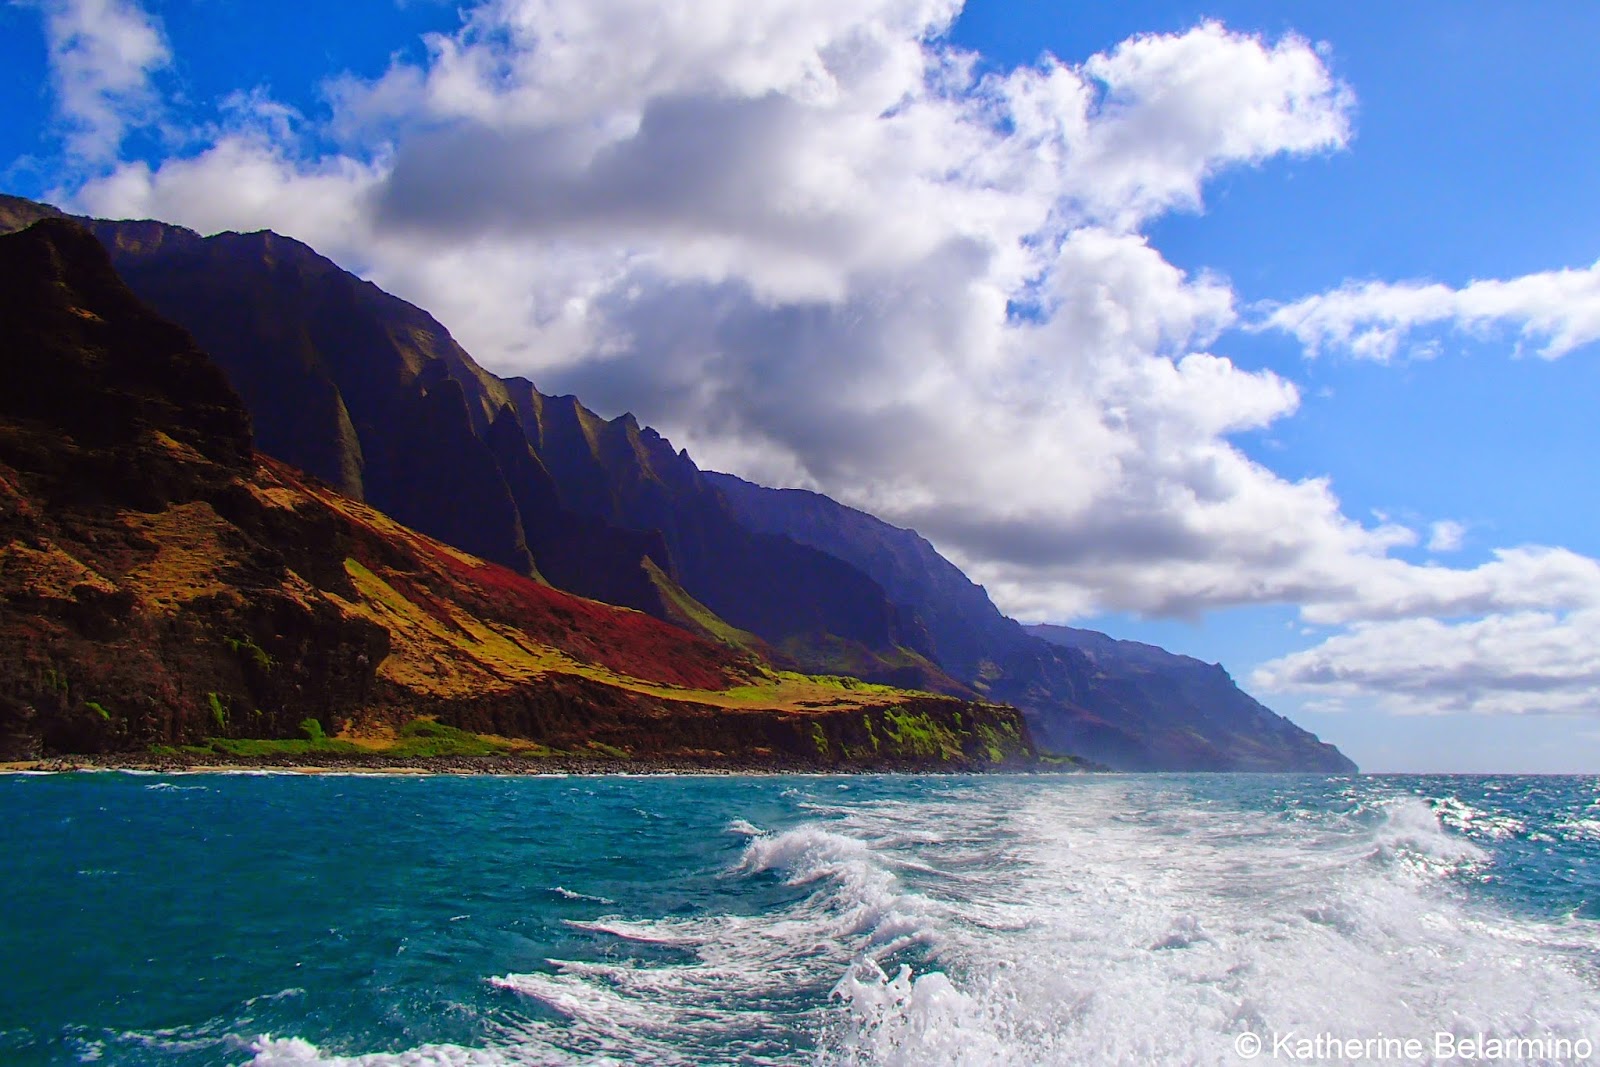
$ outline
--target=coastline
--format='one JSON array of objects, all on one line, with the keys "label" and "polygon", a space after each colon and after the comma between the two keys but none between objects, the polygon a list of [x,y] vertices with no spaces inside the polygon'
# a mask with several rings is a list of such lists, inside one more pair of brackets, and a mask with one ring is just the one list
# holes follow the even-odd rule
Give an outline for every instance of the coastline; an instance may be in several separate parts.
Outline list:
[{"label": "coastline", "polygon": [[306,753],[283,757],[242,757],[204,754],[154,755],[139,752],[42,757],[38,759],[0,762],[0,775],[128,771],[155,774],[225,773],[354,774],[426,776],[450,775],[497,776],[691,775],[702,776],[845,775],[896,773],[929,774],[1076,774],[1101,769],[1092,765],[1027,763],[982,768],[902,762],[834,767],[796,759],[663,758],[641,757],[628,758],[518,755],[401,757]]}]

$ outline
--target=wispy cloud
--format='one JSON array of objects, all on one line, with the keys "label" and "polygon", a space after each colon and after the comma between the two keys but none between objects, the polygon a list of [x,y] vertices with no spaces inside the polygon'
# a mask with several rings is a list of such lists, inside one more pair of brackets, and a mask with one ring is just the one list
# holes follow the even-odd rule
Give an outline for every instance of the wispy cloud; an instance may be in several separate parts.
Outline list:
[{"label": "wispy cloud", "polygon": [[1431,552],[1440,553],[1455,552],[1462,548],[1467,530],[1465,524],[1452,520],[1441,520],[1430,524],[1430,535],[1426,547]]},{"label": "wispy cloud", "polygon": [[114,159],[129,128],[147,122],[156,113],[157,99],[150,86],[151,74],[171,63],[171,51],[157,22],[133,0],[44,0],[42,6],[52,82],[58,113],[64,124],[64,137],[69,153],[83,162],[104,163]]},{"label": "wispy cloud", "polygon": [[[1476,280],[1458,289],[1438,283],[1373,281],[1351,284],[1271,309],[1253,328],[1291,332],[1312,356],[1327,350],[1342,351],[1356,358],[1387,362],[1396,357],[1415,332],[1430,327],[1444,327],[1473,335],[1508,329],[1543,359],[1556,359],[1600,338],[1600,265],[1587,268],[1545,271],[1505,280]],[[1439,351],[1436,338],[1417,341],[1411,352],[1429,359]]]}]

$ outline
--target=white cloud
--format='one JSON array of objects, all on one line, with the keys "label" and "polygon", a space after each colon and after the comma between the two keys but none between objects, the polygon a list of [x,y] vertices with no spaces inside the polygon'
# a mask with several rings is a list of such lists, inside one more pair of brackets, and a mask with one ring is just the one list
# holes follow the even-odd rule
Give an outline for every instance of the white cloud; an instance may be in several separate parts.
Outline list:
[{"label": "white cloud", "polygon": [[1499,550],[1490,561],[1469,569],[1423,567],[1401,574],[1386,560],[1383,573],[1367,578],[1345,603],[1304,606],[1301,615],[1314,622],[1346,625],[1346,629],[1311,648],[1265,663],[1252,674],[1251,683],[1261,691],[1310,694],[1323,709],[1365,705],[1382,707],[1399,714],[1484,713],[1600,713],[1600,562],[1561,549],[1520,548]]},{"label": "white cloud", "polygon": [[1514,612],[1453,624],[1427,618],[1360,623],[1314,647],[1264,664],[1252,675],[1252,685],[1266,691],[1311,693],[1324,708],[1371,703],[1399,714],[1441,714],[1459,712],[1490,714],[1600,713],[1600,610],[1589,608],[1565,613]]},{"label": "white cloud", "polygon": [[1600,561],[1561,548],[1522,546],[1494,550],[1490,560],[1470,568],[1452,568],[1435,565],[1416,566],[1391,558],[1367,558],[1359,566],[1342,568],[1343,588],[1331,580],[1319,596],[1301,603],[1301,616],[1314,623],[1326,625],[1346,624],[1361,620],[1385,620],[1432,616],[1459,618],[1498,612],[1538,609],[1569,609],[1600,605]]},{"label": "white cloud", "polygon": [[643,101],[684,95],[753,100],[772,93],[807,103],[886,109],[922,91],[928,53],[922,43],[948,26],[961,6],[953,0],[768,0],[760,5],[728,0],[662,5],[630,0],[488,0],[466,11],[461,32],[427,37],[430,59],[424,69],[400,64],[375,86],[345,82],[346,109],[403,118],[462,119],[504,126],[534,126],[592,122],[603,127],[638,109]]},{"label": "white cloud", "polygon": [[1179,37],[1150,34],[1130,39],[1108,53],[1089,58],[1082,70],[1106,89],[1102,105],[1084,130],[1074,172],[1076,193],[1096,207],[1098,214],[1132,225],[1174,207],[1200,208],[1202,182],[1223,165],[1255,163],[1286,152],[1304,153],[1342,147],[1348,139],[1353,97],[1347,88],[1334,80],[1307,41],[1291,35],[1270,46],[1239,47],[1240,39],[1213,21]]},{"label": "white cloud", "polygon": [[1467,529],[1464,524],[1453,520],[1440,520],[1430,524],[1430,535],[1426,546],[1429,552],[1444,553],[1459,551],[1463,546]]},{"label": "white cloud", "polygon": [[67,126],[65,137],[70,154],[95,164],[113,159],[128,128],[149,120],[155,112],[156,98],[149,84],[150,75],[170,63],[171,53],[158,24],[133,0],[44,0],[43,9],[51,76],[58,111]]},{"label": "white cloud", "polygon": [[[316,155],[295,137],[295,122],[258,97],[200,154],[150,167],[132,163],[78,190],[78,203],[104,215],[154,215],[206,229],[272,227],[302,238],[437,314],[485,364],[579,396],[609,415],[631,409],[708,465],[783,484],[810,486],[925,533],[1019,617],[1056,620],[1100,608],[1187,615],[1234,604],[1294,602],[1315,625],[1358,625],[1319,647],[1361,661],[1356,637],[1424,616],[1577,619],[1600,602],[1600,564],[1560,548],[1514,547],[1471,569],[1412,565],[1390,554],[1420,535],[1382,516],[1367,524],[1346,515],[1328,480],[1289,481],[1246,455],[1230,438],[1291,416],[1301,399],[1295,384],[1210,351],[1239,315],[1227,280],[1178,270],[1140,232],[1164,212],[1200,209],[1205,181],[1222,169],[1344,146],[1354,100],[1303,39],[1262,40],[1207,22],[1184,34],[1141,36],[1076,65],[1054,60],[977,78],[975,61],[939,40],[957,9],[946,0],[707,0],[676,6],[629,0],[495,0],[468,11],[461,32],[431,38],[425,64],[396,66],[374,83],[340,80],[331,92],[343,154]],[[1380,348],[1424,318],[1404,299],[1376,319],[1339,311],[1333,294],[1276,310],[1268,322],[1316,343]],[[1538,304],[1523,281],[1474,284],[1443,301],[1474,328]],[[1582,331],[1530,312],[1525,327],[1557,349]],[[1461,529],[1441,522],[1429,532],[1434,552],[1460,543]],[[1265,675],[1288,686],[1311,676],[1283,665]]]},{"label": "white cloud", "polygon": [[204,233],[272,229],[304,241],[345,262],[361,262],[372,238],[366,200],[383,175],[379,166],[340,156],[308,162],[255,133],[234,132],[224,135],[195,157],[168,160],[155,169],[141,162],[121,164],[113,173],[85,184],[74,196],[74,205],[95,216],[113,218],[157,218],[181,223]]},{"label": "white cloud", "polygon": [[[1473,335],[1482,335],[1496,329],[1511,329],[1543,359],[1555,359],[1600,338],[1600,263],[1587,268],[1545,271],[1505,280],[1476,280],[1458,289],[1439,283],[1371,281],[1351,284],[1272,309],[1255,328],[1289,331],[1312,356],[1327,349],[1341,349],[1356,358],[1389,362],[1417,329],[1442,325]],[[1429,359],[1438,352],[1437,339],[1420,342],[1411,355]]]}]

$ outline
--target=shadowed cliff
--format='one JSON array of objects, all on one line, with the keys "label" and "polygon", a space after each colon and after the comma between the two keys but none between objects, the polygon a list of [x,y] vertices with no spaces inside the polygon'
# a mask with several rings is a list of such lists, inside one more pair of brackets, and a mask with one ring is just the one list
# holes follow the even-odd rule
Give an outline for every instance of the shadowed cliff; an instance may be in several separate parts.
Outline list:
[{"label": "shadowed cliff", "polygon": [[457,737],[494,749],[780,762],[813,766],[986,766],[1028,758],[1027,732],[1013,709],[776,670],[759,656],[625,608],[580,598],[441,542],[252,450],[250,418],[226,378],[186,332],[149,309],[122,283],[101,243],[70,220],[49,219],[0,240],[0,754],[9,758],[203,744],[228,753],[255,741],[379,750],[397,739]]},{"label": "shadowed cliff", "polygon": [[[163,223],[83,221],[105,240],[132,288],[209,347],[247,404],[262,448],[435,537],[565,590],[642,610],[715,642],[793,667],[1014,704],[1026,710],[1041,743],[1128,769],[1353,770],[1343,755],[1240,692],[1222,668],[1162,653],[1154,660],[1132,643],[1089,639],[1085,630],[1031,633],[996,610],[986,594],[921,538],[816,494],[770,490],[704,471],[630,414],[603,420],[572,396],[546,397],[524,378],[500,379],[480,368],[430,315],[337,268],[303,244],[269,233],[209,237]],[[0,197],[0,229],[58,212],[41,205]]]},{"label": "shadowed cliff", "polygon": [[502,380],[480,368],[431,315],[346,272],[300,243],[268,232],[209,236],[161,223],[82,220],[109,247],[116,267],[139,297],[190,331],[227,374],[252,415],[260,448],[425,533],[566,590],[642,610],[713,638],[776,655],[793,666],[955,693],[969,693],[930,661],[928,635],[896,609],[871,577],[827,554],[741,524],[688,458],[630,416],[604,421],[572,397],[545,397],[523,379]]}]

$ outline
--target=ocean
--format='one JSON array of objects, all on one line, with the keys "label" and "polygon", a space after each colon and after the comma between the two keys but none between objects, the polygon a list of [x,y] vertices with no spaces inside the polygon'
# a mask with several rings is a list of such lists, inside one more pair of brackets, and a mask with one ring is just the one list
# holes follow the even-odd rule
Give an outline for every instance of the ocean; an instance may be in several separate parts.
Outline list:
[{"label": "ocean", "polygon": [[1048,776],[490,777],[96,773],[0,776],[0,1064],[451,1065],[605,1063],[701,1064],[1238,1064],[1248,1062],[1600,1062],[1600,779],[1569,777]]}]

